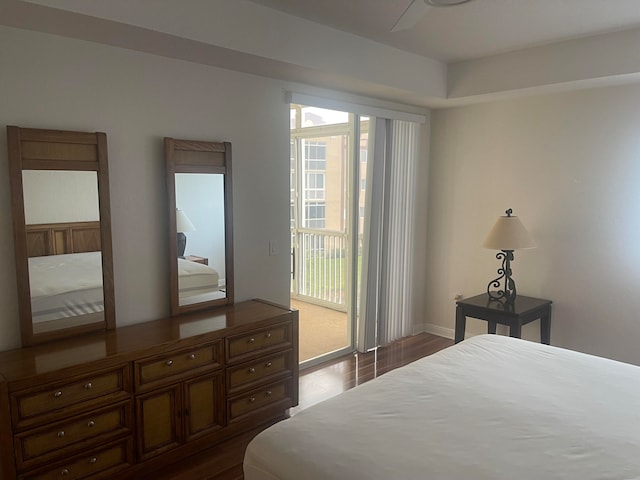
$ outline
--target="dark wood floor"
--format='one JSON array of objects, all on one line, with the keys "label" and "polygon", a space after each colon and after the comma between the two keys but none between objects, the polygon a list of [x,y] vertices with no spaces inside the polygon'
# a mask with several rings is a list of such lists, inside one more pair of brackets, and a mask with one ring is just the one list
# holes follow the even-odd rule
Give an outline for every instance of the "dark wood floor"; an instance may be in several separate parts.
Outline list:
[{"label": "dark wood floor", "polygon": [[[325,400],[394,369],[400,367],[452,345],[453,340],[423,333],[400,340],[386,347],[380,347],[377,351],[364,354],[356,353],[301,372],[300,377],[299,405],[289,411],[292,415],[319,402]],[[261,428],[240,436],[222,446],[215,447],[185,460],[149,477],[155,480],[175,480],[179,479],[200,480],[243,480],[242,463],[246,446],[255,435],[265,427]]]}]

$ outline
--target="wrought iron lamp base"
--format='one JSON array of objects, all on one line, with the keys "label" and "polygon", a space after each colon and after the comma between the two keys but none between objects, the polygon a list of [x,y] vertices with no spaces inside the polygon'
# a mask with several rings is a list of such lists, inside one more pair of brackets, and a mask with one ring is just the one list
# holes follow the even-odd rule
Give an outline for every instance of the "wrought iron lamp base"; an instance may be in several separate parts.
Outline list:
[{"label": "wrought iron lamp base", "polygon": [[[512,273],[510,264],[514,259],[513,250],[503,250],[496,254],[496,258],[502,261],[502,266],[497,271],[499,276],[488,283],[487,292],[490,299],[504,301],[511,303],[515,302],[516,294],[516,289],[515,282],[511,276]],[[502,280],[504,287],[500,289]]]}]

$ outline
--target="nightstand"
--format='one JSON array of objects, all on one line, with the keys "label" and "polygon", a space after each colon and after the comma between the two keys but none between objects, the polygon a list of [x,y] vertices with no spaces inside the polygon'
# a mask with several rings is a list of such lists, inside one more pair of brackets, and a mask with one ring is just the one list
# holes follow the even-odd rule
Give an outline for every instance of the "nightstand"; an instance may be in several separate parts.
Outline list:
[{"label": "nightstand", "polygon": [[185,257],[184,258],[189,261],[206,265],[208,265],[208,258],[197,256],[191,255],[189,255]]},{"label": "nightstand", "polygon": [[552,301],[518,295],[513,304],[492,300],[486,293],[456,302],[455,344],[462,341],[465,335],[466,316],[488,321],[488,333],[496,334],[496,325],[500,324],[510,326],[509,335],[520,339],[522,326],[540,318],[540,329],[541,343],[550,344],[551,308]]}]

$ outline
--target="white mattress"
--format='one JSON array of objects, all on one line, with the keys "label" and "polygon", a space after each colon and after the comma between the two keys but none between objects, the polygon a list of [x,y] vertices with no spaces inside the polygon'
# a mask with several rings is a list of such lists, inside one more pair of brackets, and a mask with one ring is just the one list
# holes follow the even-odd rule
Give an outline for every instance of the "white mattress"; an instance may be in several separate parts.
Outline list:
[{"label": "white mattress", "polygon": [[29,275],[33,324],[88,315],[87,321],[96,321],[96,314],[101,314],[104,309],[103,298],[101,252],[91,252],[35,257],[29,258]]},{"label": "white mattress", "polygon": [[182,305],[182,300],[188,298],[219,291],[219,276],[217,271],[210,266],[180,258],[178,258],[179,291],[179,295]]},{"label": "white mattress", "polygon": [[481,335],[396,370],[301,412],[259,434],[248,446],[244,461],[245,480],[304,480],[359,479],[517,480],[563,479],[580,480],[599,479],[616,480],[640,478],[640,368],[626,364],[544,345],[497,335]]}]

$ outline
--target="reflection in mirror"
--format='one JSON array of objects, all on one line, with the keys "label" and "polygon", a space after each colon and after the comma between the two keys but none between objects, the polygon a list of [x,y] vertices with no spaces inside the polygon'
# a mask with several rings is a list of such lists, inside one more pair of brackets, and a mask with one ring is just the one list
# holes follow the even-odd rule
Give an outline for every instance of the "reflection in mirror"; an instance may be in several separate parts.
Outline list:
[{"label": "reflection in mirror", "polygon": [[26,346],[96,330],[115,329],[115,312],[106,135],[100,132],[93,133],[23,128],[7,126],[7,137],[17,282],[22,344]]},{"label": "reflection in mirror", "polygon": [[104,321],[104,312],[98,193],[98,179],[96,171],[85,171],[23,170],[22,175],[30,287],[31,309],[34,334]]},{"label": "reflection in mirror", "polygon": [[225,298],[225,237],[224,214],[224,175],[218,174],[175,173],[176,225],[178,250],[179,304],[181,306]]},{"label": "reflection in mirror", "polygon": [[49,349],[35,355],[35,365],[36,369],[39,373],[43,373],[58,370],[67,367],[99,360],[105,358],[108,350],[107,346],[108,342],[105,340],[100,340],[74,346],[65,345],[64,350]]},{"label": "reflection in mirror", "polygon": [[205,318],[193,319],[179,323],[179,332],[180,338],[186,338],[207,333],[212,331],[221,329],[227,327],[227,317],[225,313],[213,316],[206,316]]},{"label": "reflection in mirror", "polygon": [[231,147],[230,143],[182,140],[165,138],[165,156],[166,160],[170,234],[169,241],[171,315],[233,303],[233,287]]}]

